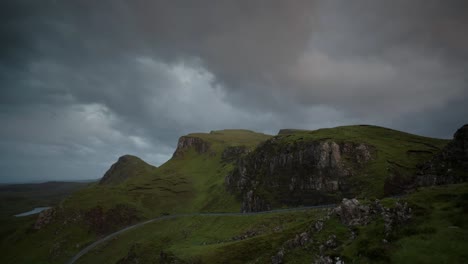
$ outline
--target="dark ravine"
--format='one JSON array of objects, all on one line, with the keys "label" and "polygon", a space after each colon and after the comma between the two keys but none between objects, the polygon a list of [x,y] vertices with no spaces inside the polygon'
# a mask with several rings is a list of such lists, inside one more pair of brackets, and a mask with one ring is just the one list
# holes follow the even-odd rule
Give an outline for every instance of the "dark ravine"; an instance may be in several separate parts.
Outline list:
[{"label": "dark ravine", "polygon": [[348,142],[336,142],[329,140],[321,140],[305,142],[297,142],[285,144],[281,142],[276,138],[272,138],[259,146],[256,150],[238,159],[235,168],[225,179],[226,188],[242,198],[242,212],[251,212],[268,210],[279,205],[286,205],[291,206],[321,204],[334,202],[341,199],[341,197],[351,195],[348,179],[363,168],[365,164],[375,158],[376,150],[372,145]]}]

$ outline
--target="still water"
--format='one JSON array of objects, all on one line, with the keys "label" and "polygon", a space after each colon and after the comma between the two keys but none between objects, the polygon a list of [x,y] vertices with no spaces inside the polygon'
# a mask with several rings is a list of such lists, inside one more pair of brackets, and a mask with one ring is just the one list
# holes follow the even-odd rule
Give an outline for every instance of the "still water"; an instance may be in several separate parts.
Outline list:
[{"label": "still water", "polygon": [[21,217],[39,213],[52,207],[37,207],[39,208],[34,208],[33,210],[26,212],[15,215],[17,217]]}]

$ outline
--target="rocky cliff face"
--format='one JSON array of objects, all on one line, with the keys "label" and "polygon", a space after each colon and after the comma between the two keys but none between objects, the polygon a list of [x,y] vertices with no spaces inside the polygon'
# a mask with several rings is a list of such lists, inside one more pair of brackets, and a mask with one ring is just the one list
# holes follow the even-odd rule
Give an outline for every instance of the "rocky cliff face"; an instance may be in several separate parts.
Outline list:
[{"label": "rocky cliff face", "polygon": [[375,157],[377,151],[372,146],[364,144],[348,142],[336,142],[328,140],[322,140],[306,142],[296,141],[286,143],[275,137],[265,142],[252,152],[237,161],[236,168],[224,179],[228,190],[239,195],[242,200],[242,211],[247,212],[267,210],[272,206],[285,205],[309,205],[333,202],[340,198],[342,194],[349,194],[349,178],[356,173]]},{"label": "rocky cliff face", "polygon": [[463,182],[468,180],[468,123],[456,131],[454,138],[441,152],[436,155],[429,161],[421,165],[415,183],[416,186],[424,186],[448,184]]},{"label": "rocky cliff face", "polygon": [[190,148],[194,148],[197,153],[202,154],[208,152],[209,148],[210,148],[210,144],[202,139],[197,137],[185,136],[183,136],[179,138],[179,139],[176,151],[174,152],[173,157],[182,157]]},{"label": "rocky cliff face", "polygon": [[229,146],[231,147],[226,147],[222,153],[221,158],[223,162],[234,162],[240,158],[243,155],[247,153],[248,153],[248,148],[245,146]]}]

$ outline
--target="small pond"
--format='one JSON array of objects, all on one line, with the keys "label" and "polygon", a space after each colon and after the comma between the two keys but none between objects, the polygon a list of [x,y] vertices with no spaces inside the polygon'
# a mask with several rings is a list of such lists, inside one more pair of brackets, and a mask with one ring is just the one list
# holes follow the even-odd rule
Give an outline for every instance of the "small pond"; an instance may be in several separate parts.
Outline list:
[{"label": "small pond", "polygon": [[50,208],[52,207],[37,207],[32,210],[22,213],[15,215],[15,217],[21,217],[30,215],[37,214],[41,212]]}]

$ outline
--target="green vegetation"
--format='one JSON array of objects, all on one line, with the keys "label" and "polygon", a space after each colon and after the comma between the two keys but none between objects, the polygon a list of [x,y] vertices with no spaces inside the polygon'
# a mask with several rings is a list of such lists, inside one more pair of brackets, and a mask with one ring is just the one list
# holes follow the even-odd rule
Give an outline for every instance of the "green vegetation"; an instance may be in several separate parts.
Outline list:
[{"label": "green vegetation", "polygon": [[53,206],[57,205],[66,197],[77,190],[82,189],[92,183],[89,182],[45,182],[47,183],[29,184],[22,184],[0,185],[0,219],[10,219],[13,215],[28,211],[36,207]]},{"label": "green vegetation", "polygon": [[[244,263],[254,260],[261,263],[267,263],[283,242],[306,228],[326,212],[322,210],[309,210],[309,211],[268,214],[268,215],[216,216],[208,216],[184,217],[155,222],[123,234],[99,247],[83,257],[78,263],[115,263],[126,256],[133,249],[135,250],[141,263],[160,263],[160,253],[163,252],[185,262],[218,263]],[[246,234],[246,239],[235,238]]]},{"label": "green vegetation", "polygon": [[[22,221],[16,231],[2,237],[2,247],[7,253],[2,256],[2,263],[24,263],[39,262],[34,260],[42,260],[51,263],[62,263],[73,256],[77,251],[93,241],[99,234],[90,231],[96,229],[96,223],[89,223],[89,212],[93,212],[92,218],[115,219],[108,212],[120,208],[131,208],[134,214],[130,215],[119,216],[119,221],[108,223],[114,229],[104,229],[108,232],[123,227],[127,223],[156,217],[168,213],[172,214],[180,212],[239,212],[240,205],[233,195],[227,193],[224,187],[224,177],[231,168],[231,164],[221,162],[222,153],[225,148],[231,146],[245,146],[250,149],[272,136],[270,136],[246,130],[222,130],[212,132],[208,134],[196,133],[188,136],[201,138],[209,143],[210,147],[207,153],[199,154],[192,148],[185,150],[183,156],[174,158],[157,168],[137,168],[137,173],[118,184],[105,184],[93,183],[87,188],[78,191],[62,201],[59,207],[55,222],[41,230],[30,230],[36,216],[28,217],[29,221]],[[32,247],[36,248],[26,255],[21,254],[22,250]]]},{"label": "green vegetation", "polygon": [[[161,252],[167,254],[167,258],[176,259],[183,263],[268,263],[286,241],[307,230],[327,212],[322,210],[311,210],[302,212],[286,212],[268,215],[222,216],[207,216],[185,217],[155,222],[123,234],[103,244],[83,257],[78,263],[115,263],[120,259],[133,257],[144,263],[165,263],[161,258]],[[339,256],[347,263],[463,263],[467,258],[468,238],[468,184],[453,185],[424,188],[400,200],[408,202],[413,211],[412,219],[405,224],[396,227],[388,238],[388,242],[384,242],[384,227],[382,219],[378,218],[368,225],[353,228],[358,235],[354,240],[350,239],[350,230],[335,217],[325,221],[323,230],[313,233],[307,246],[296,248],[286,253],[284,259],[285,263],[310,263],[320,252],[319,247],[333,235],[336,236],[337,249],[325,249],[324,255]],[[387,198],[381,202],[392,206],[397,198]],[[232,239],[246,234],[254,234],[242,240]]]},{"label": "green vegetation", "polygon": [[[95,183],[83,182],[48,182],[39,184],[28,184],[6,185],[0,188],[1,203],[0,236],[1,237],[0,246],[2,250],[1,263],[49,263],[50,256],[54,254],[55,242],[59,241],[69,235],[75,236],[77,240],[89,236],[86,231],[78,226],[67,225],[66,231],[61,225],[63,223],[53,225],[50,229],[36,231],[32,229],[38,215],[19,217],[14,217],[12,215],[31,210],[36,207],[47,206],[59,206],[61,200],[72,193],[85,188]],[[65,231],[54,240],[54,232],[61,229]],[[72,245],[68,245],[72,249]]]},{"label": "green vegetation", "polygon": [[124,182],[129,178],[133,178],[138,177],[142,175],[146,175],[150,174],[157,169],[157,168],[147,163],[139,158],[135,156],[129,155],[125,155],[120,157],[116,163],[112,165],[102,178],[99,183],[101,185],[115,185]]},{"label": "green vegetation", "polygon": [[[57,211],[54,221],[40,230],[32,229],[37,216],[19,218],[5,217],[0,229],[2,253],[0,263],[64,263],[85,247],[105,235],[130,224],[168,214],[207,212],[240,212],[240,202],[235,196],[227,192],[224,183],[225,177],[234,167],[233,163],[224,159],[223,154],[227,148],[242,146],[250,152],[271,136],[244,130],[221,130],[208,133],[188,134],[187,138],[200,138],[209,148],[189,146],[163,165],[157,168],[139,162],[127,170],[118,181],[107,184],[91,183],[88,187],[78,190],[60,202],[41,204],[37,205],[56,205]],[[286,242],[305,231],[310,231],[314,223],[326,214],[325,209],[253,215],[231,216],[210,215],[181,217],[157,221],[128,231],[106,242],[82,257],[78,263],[132,263],[136,258],[142,263],[163,263],[170,260],[177,260],[182,263],[268,263]],[[464,250],[468,247],[468,184],[453,185],[425,188],[403,198],[413,210],[413,216],[409,222],[394,229],[384,244],[384,221],[377,219],[368,225],[353,228],[358,235],[354,240],[350,240],[350,229],[333,216],[325,222],[323,230],[311,234],[311,238],[306,246],[289,249],[284,256],[285,263],[307,263],[321,253],[331,256],[339,256],[349,263],[463,263],[468,257]],[[388,194],[386,188],[389,183],[408,180],[416,173],[416,165],[427,160],[447,144],[447,140],[428,138],[374,126],[348,126],[314,131],[288,130],[275,137],[275,144],[290,144],[318,140],[341,142],[363,143],[373,146],[377,153],[374,159],[350,179],[364,203],[370,203],[374,197],[382,197]],[[332,236],[336,236],[337,248],[320,252],[320,246]],[[382,199],[383,206],[392,206],[397,198]],[[21,200],[9,199],[13,205]]]},{"label": "green vegetation", "polygon": [[339,143],[343,142],[362,143],[368,144],[376,148],[377,151],[375,159],[370,162],[365,168],[350,179],[353,188],[356,189],[355,193],[359,193],[359,197],[372,198],[392,194],[393,190],[391,184],[385,186],[386,182],[404,182],[409,180],[415,174],[417,165],[427,160],[433,155],[441,150],[450,140],[431,138],[420,136],[377,126],[359,125],[357,126],[345,126],[333,128],[321,129],[313,131],[301,130],[288,130],[288,133],[278,136],[278,144],[292,144],[296,142],[302,142],[322,140],[330,140]]},{"label": "green vegetation", "polygon": [[[468,184],[456,184],[452,185],[424,188],[402,199],[407,202],[413,210],[412,219],[407,223],[395,229],[390,236],[388,243],[384,243],[383,221],[376,221],[367,226],[358,227],[358,235],[357,240],[344,242],[340,249],[340,253],[348,262],[357,261],[361,263],[464,263],[468,257],[468,240],[468,225],[466,219],[468,219]],[[387,199],[388,202],[395,199]]]},{"label": "green vegetation", "polygon": [[239,212],[239,201],[225,191],[224,184],[224,178],[233,165],[221,162],[221,156],[224,149],[231,146],[245,146],[252,149],[261,142],[271,137],[267,135],[245,130],[222,130],[220,131],[213,131],[208,134],[199,133],[195,134],[189,134],[188,137],[198,137],[210,143],[209,152],[200,155],[193,149],[187,149],[183,156],[173,158],[158,168],[151,170],[144,170],[144,173],[139,173],[120,184],[111,186],[95,184],[89,188],[79,191],[63,202],[63,208],[88,209],[98,205],[108,209],[120,203],[125,204],[137,209],[141,213],[142,218],[152,218],[162,213],[193,212],[205,211],[214,212]]}]

